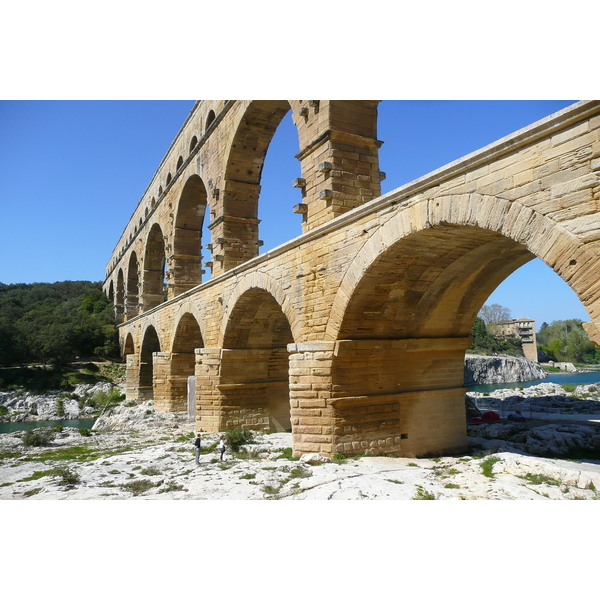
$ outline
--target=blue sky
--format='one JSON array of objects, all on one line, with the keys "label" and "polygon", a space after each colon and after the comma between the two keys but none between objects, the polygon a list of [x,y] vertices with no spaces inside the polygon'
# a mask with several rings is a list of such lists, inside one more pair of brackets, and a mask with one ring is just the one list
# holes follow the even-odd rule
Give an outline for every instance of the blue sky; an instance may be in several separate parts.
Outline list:
[{"label": "blue sky", "polygon": [[[109,257],[123,229],[165,153],[193,105],[193,101],[1,101],[0,108],[0,202],[2,221],[0,283],[54,282],[69,279],[102,280]],[[573,100],[557,101],[403,101],[383,100],[379,107],[378,138],[384,142],[380,152],[380,167],[387,175],[381,193],[394,189],[571,104]],[[300,192],[290,184],[299,175],[299,162],[293,157],[299,146],[289,113],[276,133],[268,152],[263,174],[259,213],[262,220],[260,236],[264,241],[263,252],[300,234],[300,216],[292,213],[292,206],[300,201]],[[537,258],[507,279],[488,300],[509,307],[513,317],[533,317],[538,324],[564,318],[590,319],[571,289]]]}]

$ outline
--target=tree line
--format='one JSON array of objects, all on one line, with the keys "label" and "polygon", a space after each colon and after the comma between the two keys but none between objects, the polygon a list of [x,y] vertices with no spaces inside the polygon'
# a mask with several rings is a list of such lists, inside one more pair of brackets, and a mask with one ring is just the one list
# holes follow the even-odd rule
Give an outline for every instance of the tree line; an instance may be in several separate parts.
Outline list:
[{"label": "tree line", "polygon": [[0,366],[12,366],[39,362],[47,364],[65,364],[78,358],[119,358],[119,353],[113,306],[101,289],[101,282],[79,281],[64,281],[53,283],[16,284],[0,284]]},{"label": "tree line", "polygon": [[549,360],[589,364],[600,362],[600,351],[589,339],[582,325],[582,321],[578,319],[554,321],[550,324],[543,322],[537,335],[538,352],[542,359]]}]

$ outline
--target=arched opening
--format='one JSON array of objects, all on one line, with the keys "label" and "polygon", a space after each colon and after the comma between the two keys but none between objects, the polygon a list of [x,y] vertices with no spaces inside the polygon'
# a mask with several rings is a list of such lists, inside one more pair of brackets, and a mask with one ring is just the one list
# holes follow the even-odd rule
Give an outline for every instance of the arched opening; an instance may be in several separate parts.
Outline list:
[{"label": "arched opening", "polygon": [[[114,290],[114,285],[112,279],[109,284],[108,298],[111,303],[113,304],[115,303]],[[111,268],[114,268],[112,264],[111,263]]]},{"label": "arched opening", "polygon": [[139,313],[139,283],[138,262],[136,253],[132,251],[128,266],[127,286],[126,305],[126,318],[129,319],[135,316]]},{"label": "arched opening", "polygon": [[220,389],[223,396],[223,407],[226,422],[245,426],[255,429],[265,429],[275,431],[291,430],[289,394],[288,357],[287,345],[294,341],[288,320],[274,297],[264,290],[253,288],[242,294],[230,315],[224,338]]},{"label": "arched opening", "polygon": [[153,353],[161,351],[159,339],[156,331],[153,326],[149,326],[144,335],[140,353],[139,380],[139,384],[138,391],[140,400],[145,401],[154,399],[154,372]]},{"label": "arched opening", "polygon": [[333,360],[331,379],[335,399],[335,418],[340,425],[335,441],[338,452],[351,451],[354,442],[366,443],[370,451],[398,452],[407,455],[429,452],[456,451],[466,445],[466,424],[464,398],[464,352],[471,344],[470,331],[479,310],[493,290],[513,272],[534,257],[526,247],[493,231],[478,227],[445,224],[416,232],[401,239],[380,254],[365,270],[350,296],[338,334],[339,348]]},{"label": "arched opening", "polygon": [[154,224],[148,236],[144,258],[144,269],[143,288],[142,307],[144,311],[148,310],[160,304],[165,301],[166,286],[165,283],[165,272],[166,260],[164,240],[162,230],[158,224]]},{"label": "arched opening", "polygon": [[179,170],[183,164],[183,160],[182,156],[179,156],[176,167],[176,170],[179,171]]},{"label": "arched opening", "polygon": [[260,248],[261,254],[302,234],[302,222],[306,215],[299,215],[293,214],[293,206],[302,202],[303,196],[303,188],[295,188],[292,183],[301,176],[300,161],[295,157],[299,150],[298,131],[292,119],[292,111],[289,111],[282,119],[271,140],[265,158],[261,178],[260,194],[258,200],[259,236],[265,242]]},{"label": "arched opening", "polygon": [[175,223],[173,271],[174,285],[174,295],[178,295],[201,283],[202,279],[202,267],[201,240],[204,217],[207,206],[207,193],[204,184],[198,175],[193,175],[187,181],[184,187],[179,201]]},{"label": "arched opening", "polygon": [[125,361],[127,355],[135,353],[135,348],[132,334],[128,333],[126,337],[125,342],[123,346],[122,356]]},{"label": "arched opening", "polygon": [[216,117],[214,110],[210,110],[206,118],[206,125],[205,132],[209,130],[210,127],[214,121]]},{"label": "arched opening", "polygon": [[170,172],[169,172],[166,179],[166,185],[168,186],[170,183],[172,179],[172,176]]},{"label": "arched opening", "polygon": [[122,269],[119,269],[117,280],[117,286],[115,306],[115,321],[119,323],[123,322],[124,318],[124,308],[125,292],[124,277]]},{"label": "arched opening", "polygon": [[193,419],[196,415],[196,406],[195,387],[190,380],[195,374],[195,350],[204,346],[200,328],[196,319],[191,313],[185,313],[178,323],[173,342],[171,360],[171,370],[169,380],[169,410],[178,411],[188,410],[188,418]]},{"label": "arched opening", "polygon": [[[513,320],[523,320],[523,325],[515,322],[516,328],[509,325],[503,333],[521,342],[523,354],[527,358],[541,363],[549,361],[591,363],[596,363],[596,353],[592,342],[588,340],[581,327],[577,327],[570,336],[568,321],[591,322],[591,317],[573,289],[556,273],[539,258],[535,258],[512,274],[498,286],[486,301],[485,305],[500,307],[508,311],[507,318]],[[533,321],[532,327],[528,329],[525,324],[525,318]],[[564,331],[546,329],[553,324],[553,328],[564,326]],[[488,353],[476,346],[472,353]],[[497,328],[493,326],[487,328],[486,333],[494,333]],[[547,331],[541,337],[537,337],[543,327]]]},{"label": "arched opening", "polygon": [[[227,270],[244,262],[258,255],[259,239],[258,199],[260,192],[260,183],[267,151],[277,128],[291,107],[287,101],[253,101],[247,109],[234,137],[227,163],[223,194],[223,202],[224,218],[213,232],[213,239],[221,238],[225,241],[218,250],[224,257],[222,270]],[[292,181],[288,181],[286,187],[292,188]],[[292,218],[290,206],[289,218]]]},{"label": "arched opening", "polygon": [[198,143],[198,140],[196,136],[193,136],[193,137],[190,143],[189,152],[191,153]]}]

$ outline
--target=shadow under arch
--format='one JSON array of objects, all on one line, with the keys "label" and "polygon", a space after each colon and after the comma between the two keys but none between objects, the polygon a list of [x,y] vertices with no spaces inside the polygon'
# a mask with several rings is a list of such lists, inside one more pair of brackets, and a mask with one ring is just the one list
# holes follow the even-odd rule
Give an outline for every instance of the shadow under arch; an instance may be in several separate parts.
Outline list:
[{"label": "shadow under arch", "polygon": [[125,308],[125,314],[127,320],[135,316],[139,313],[139,276],[137,254],[132,252],[128,263],[127,278],[127,288]]},{"label": "shadow under arch", "polygon": [[115,319],[116,323],[121,323],[124,319],[125,289],[125,285],[123,271],[122,269],[119,269],[117,277],[117,282],[115,299],[114,303],[115,311]]},{"label": "shadow under arch", "polygon": [[225,421],[234,426],[242,426],[252,429],[278,431],[291,430],[289,391],[289,366],[287,345],[294,342],[291,328],[287,318],[278,302],[269,292],[259,288],[250,288],[241,295],[229,315],[223,341],[220,386]]},{"label": "shadow under arch", "polygon": [[164,302],[165,300],[165,273],[166,259],[165,244],[162,230],[159,224],[155,223],[152,227],[148,236],[144,253],[142,295],[142,310],[146,311]]},{"label": "shadow under arch", "polygon": [[138,394],[141,401],[154,400],[154,365],[153,354],[156,352],[161,352],[160,342],[155,328],[150,324],[145,331],[140,351],[139,378]]},{"label": "shadow under arch", "polygon": [[202,268],[201,241],[204,218],[207,207],[207,193],[206,188],[202,180],[198,175],[194,174],[188,178],[183,188],[176,210],[174,237],[173,279],[174,295],[178,295],[202,283]]},{"label": "shadow under arch", "polygon": [[196,402],[194,393],[192,405],[188,404],[188,378],[195,376],[195,350],[204,346],[202,334],[197,320],[191,313],[187,312],[179,320],[173,338],[169,372],[166,375],[166,384],[164,392],[164,405],[159,409],[167,411],[188,411],[188,417],[193,419],[196,415]]},{"label": "shadow under arch", "polygon": [[128,333],[124,342],[122,352],[122,356],[123,360],[126,360],[127,355],[131,354],[135,354],[135,346],[132,334]]}]

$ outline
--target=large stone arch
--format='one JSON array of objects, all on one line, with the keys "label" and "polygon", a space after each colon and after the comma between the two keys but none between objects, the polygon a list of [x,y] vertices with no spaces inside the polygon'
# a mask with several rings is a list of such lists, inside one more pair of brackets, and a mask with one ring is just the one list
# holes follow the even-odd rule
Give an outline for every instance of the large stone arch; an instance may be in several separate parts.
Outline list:
[{"label": "large stone arch", "polygon": [[123,271],[122,269],[119,269],[117,276],[116,294],[114,303],[115,311],[115,319],[117,323],[123,322],[124,318],[125,290],[125,283]]},{"label": "large stone arch", "polygon": [[[213,243],[213,259],[222,263],[220,270],[226,271],[258,255],[259,234],[258,203],[261,176],[268,148],[277,128],[286,114],[292,107],[289,101],[273,100],[255,100],[248,104],[232,136],[225,161],[223,188],[222,192],[223,212],[221,217],[211,224]],[[294,114],[294,121],[297,127],[296,117]]]},{"label": "large stone arch", "polygon": [[286,431],[292,428],[290,415],[288,345],[293,342],[292,330],[287,318],[275,297],[264,289],[250,287],[236,297],[235,304],[229,312],[228,324],[223,335],[223,349],[202,349],[197,374],[197,389],[200,420],[206,430],[223,430],[240,426],[257,430]]},{"label": "large stone arch", "polygon": [[128,262],[127,277],[127,283],[125,309],[125,314],[127,320],[135,316],[139,313],[139,266],[136,252],[132,251]]},{"label": "large stone arch", "polygon": [[470,345],[469,332],[479,310],[493,290],[511,273],[536,256],[554,269],[575,291],[592,315],[598,298],[597,286],[591,285],[573,269],[582,260],[592,260],[592,265],[584,263],[584,270],[598,268],[598,260],[566,229],[551,219],[520,204],[494,197],[473,194],[467,195],[415,199],[397,207],[396,213],[366,241],[347,271],[334,301],[327,333],[337,346],[331,362],[332,416],[337,423],[333,443],[334,451],[352,452],[357,439],[371,451],[385,450],[405,454],[458,451],[466,447],[466,421],[464,411],[464,352]]},{"label": "large stone arch", "polygon": [[164,237],[163,232],[159,224],[155,223],[151,228],[147,238],[144,252],[143,271],[142,294],[142,310],[146,311],[160,304],[165,301],[165,277],[166,257]]},{"label": "large stone arch", "polygon": [[115,299],[114,284],[113,280],[111,279],[109,283],[108,292],[107,291],[107,296],[110,302],[114,304],[115,303]]},{"label": "large stone arch", "polygon": [[221,326],[219,345],[226,347],[226,332],[229,326],[230,331],[233,320],[232,315],[234,310],[239,310],[239,304],[240,298],[252,290],[255,293],[265,292],[272,297],[285,317],[290,328],[294,339],[299,339],[300,335],[301,325],[290,301],[288,296],[279,282],[271,276],[265,273],[259,272],[253,272],[244,275],[239,279],[230,294],[226,297],[224,302],[225,306]]},{"label": "large stone arch", "polygon": [[[466,194],[433,198],[421,198],[398,205],[395,215],[387,220],[364,244],[345,273],[335,297],[326,331],[326,339],[334,340],[343,337],[342,320],[346,315],[351,299],[356,296],[368,273],[390,261],[389,249],[403,240],[410,245],[422,243],[423,252],[435,254],[438,249],[429,247],[423,236],[418,240],[412,236],[428,231],[431,240],[442,230],[451,231],[450,237],[461,237],[459,227],[471,232],[465,242],[471,249],[460,257],[461,262],[454,265],[453,271],[458,272],[466,260],[474,265],[471,278],[479,288],[472,290],[471,313],[476,314],[491,292],[512,272],[537,256],[557,273],[576,293],[594,321],[600,320],[600,287],[588,274],[599,268],[597,255],[568,230],[550,218],[519,203],[492,196],[477,194]],[[452,271],[447,271],[444,276],[445,284],[440,279],[437,286],[452,289]],[[470,330],[474,318],[462,323],[460,335]],[[505,253],[509,260],[499,260],[500,252]]]},{"label": "large stone arch", "polygon": [[152,325],[148,325],[145,329],[141,343],[139,359],[139,374],[138,397],[141,401],[154,400],[154,355],[161,352],[161,346],[158,334],[156,328]]},{"label": "large stone arch", "polygon": [[206,188],[203,181],[198,175],[194,174],[187,179],[180,196],[175,211],[175,218],[173,244],[173,274],[174,296],[178,295],[200,284],[202,267],[201,244],[202,228],[208,200]]},{"label": "large stone arch", "polygon": [[202,334],[197,320],[191,312],[186,312],[178,318],[170,347],[172,352],[163,352],[154,355],[156,364],[156,380],[154,400],[156,409],[160,411],[184,411],[188,406],[188,378],[195,375],[195,351],[204,346]]},{"label": "large stone arch", "polygon": [[122,349],[122,356],[125,361],[126,357],[131,354],[135,354],[135,346],[132,333],[130,331],[126,336]]}]

